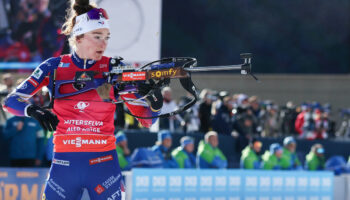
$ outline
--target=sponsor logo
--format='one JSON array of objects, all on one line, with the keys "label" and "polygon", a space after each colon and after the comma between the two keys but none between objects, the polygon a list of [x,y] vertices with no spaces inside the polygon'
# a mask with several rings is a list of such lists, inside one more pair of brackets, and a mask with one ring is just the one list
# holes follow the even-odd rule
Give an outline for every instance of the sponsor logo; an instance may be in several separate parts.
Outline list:
[{"label": "sponsor logo", "polygon": [[286,177],[285,180],[285,186],[288,187],[295,187],[296,183],[296,178],[294,177]]},{"label": "sponsor logo", "polygon": [[88,82],[93,80],[94,73],[93,71],[89,71],[83,72],[79,71],[81,72],[76,72],[75,79],[76,82]]},{"label": "sponsor logo", "polygon": [[237,176],[230,176],[229,181],[229,185],[232,186],[236,187],[241,186],[241,177]]},{"label": "sponsor logo", "polygon": [[100,64],[99,68],[106,68],[107,66],[107,64]]},{"label": "sponsor logo", "polygon": [[244,184],[248,187],[257,187],[258,181],[257,177],[253,176],[247,176],[245,182],[246,180],[246,184]]},{"label": "sponsor logo", "polygon": [[[77,27],[77,29],[73,31],[73,35],[74,34],[77,32],[79,32],[83,30],[80,26],[78,29]],[[78,23],[79,23],[79,21],[75,22]]]},{"label": "sponsor logo", "polygon": [[16,172],[16,177],[21,178],[32,178],[39,177],[39,176],[38,172],[34,172],[22,171],[18,171],[20,172]]},{"label": "sponsor logo", "polygon": [[58,184],[51,178],[47,181],[47,186],[51,188],[51,189],[57,193],[57,195],[63,199],[66,199],[65,190],[63,187]]},{"label": "sponsor logo", "polygon": [[81,137],[77,137],[76,139],[68,140],[63,140],[63,144],[66,145],[75,145],[77,147],[81,147],[83,144],[92,145],[107,144],[107,140],[95,139],[81,139]]},{"label": "sponsor logo", "polygon": [[104,187],[99,184],[99,185],[96,186],[98,187],[95,187],[94,191],[95,190],[98,195],[99,193],[99,195],[105,191]]},{"label": "sponsor logo", "polygon": [[320,179],[318,178],[311,178],[310,181],[310,186],[313,187],[319,187],[320,185]]},{"label": "sponsor logo", "polygon": [[99,121],[83,120],[65,120],[64,123],[65,124],[79,125],[94,126],[103,126],[103,121]]},{"label": "sponsor logo", "polygon": [[39,68],[38,68],[33,72],[32,76],[37,79],[39,79],[43,73],[43,71]]},{"label": "sponsor logo", "polygon": [[125,81],[141,80],[146,80],[146,72],[124,72],[122,75],[122,80]]},{"label": "sponsor logo", "polygon": [[149,178],[150,180],[149,176],[137,176],[136,179],[136,187],[149,187],[150,184],[148,183],[150,182]]},{"label": "sponsor logo", "polygon": [[213,182],[212,176],[201,176],[200,179],[200,185],[206,187],[211,187],[212,185],[212,180]]},{"label": "sponsor logo", "polygon": [[121,199],[117,197],[121,197],[121,192],[122,191],[118,190],[116,192],[111,195],[111,196],[106,199],[108,200],[110,200]]},{"label": "sponsor logo", "polygon": [[170,77],[174,77],[180,74],[180,70],[178,69],[171,68],[169,69],[162,70],[152,71],[151,74],[151,78],[159,78]]},{"label": "sponsor logo", "polygon": [[87,102],[83,102],[81,101],[77,103],[74,107],[74,109],[79,109],[79,112],[85,112],[83,110],[89,106],[89,103]]},{"label": "sponsor logo", "polygon": [[299,177],[298,180],[298,184],[296,184],[300,187],[307,187],[308,183],[308,179],[305,177]]},{"label": "sponsor logo", "polygon": [[59,165],[68,166],[70,166],[70,161],[63,160],[53,159],[52,163]]},{"label": "sponsor logo", "polygon": [[64,68],[68,68],[70,65],[70,63],[66,63],[60,62],[58,66],[59,67]]},{"label": "sponsor logo", "polygon": [[283,178],[281,177],[273,177],[273,187],[282,187],[283,185]]},{"label": "sponsor logo", "polygon": [[89,160],[89,164],[91,165],[98,164],[103,162],[107,162],[108,161],[113,160],[113,156],[112,155],[108,155],[106,156],[100,157],[92,159]]},{"label": "sponsor logo", "polygon": [[25,89],[29,86],[28,85],[26,82],[23,82],[22,84],[18,86],[18,89],[24,90]]},{"label": "sponsor logo", "polygon": [[164,176],[154,176],[152,182],[153,186],[156,187],[165,187],[166,185],[166,177]]},{"label": "sponsor logo", "polygon": [[29,82],[35,87],[39,86],[38,85],[38,82],[31,78],[29,78],[28,81]]},{"label": "sponsor logo", "polygon": [[117,176],[112,176],[107,179],[107,180],[102,183],[103,187],[107,189],[119,180],[121,175],[120,174]]},{"label": "sponsor logo", "polygon": [[181,187],[182,183],[182,177],[180,176],[170,176],[169,179],[169,186],[174,187]]},{"label": "sponsor logo", "polygon": [[332,183],[331,179],[329,178],[322,178],[322,186],[325,187],[331,187]]},{"label": "sponsor logo", "polygon": [[260,177],[260,182],[259,180],[260,186],[261,187],[270,187],[271,183],[271,178],[269,177]]},{"label": "sponsor logo", "polygon": [[218,187],[226,187],[227,183],[227,180],[225,176],[216,176],[215,179],[215,185]]},{"label": "sponsor logo", "polygon": [[197,177],[195,176],[185,176],[184,183],[185,186],[190,187],[196,187],[197,185]]}]

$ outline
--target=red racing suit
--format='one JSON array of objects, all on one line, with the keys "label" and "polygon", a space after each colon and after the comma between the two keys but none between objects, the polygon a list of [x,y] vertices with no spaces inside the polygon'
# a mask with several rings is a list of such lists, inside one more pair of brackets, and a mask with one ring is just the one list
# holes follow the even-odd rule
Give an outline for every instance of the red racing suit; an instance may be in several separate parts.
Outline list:
[{"label": "red racing suit", "polygon": [[[110,71],[111,67],[111,58],[105,57],[98,61],[88,60],[84,60],[78,57],[75,52],[71,55],[63,55],[59,57],[51,58],[44,62],[20,85],[16,89],[16,91],[9,95],[5,100],[4,108],[9,112],[15,115],[22,116],[27,116],[26,109],[30,105],[29,99],[43,87],[47,86],[51,95],[52,93],[69,94],[64,97],[54,99],[52,111],[57,115],[59,122],[56,130],[54,134],[54,156],[43,198],[52,199],[77,199],[81,194],[82,188],[87,188],[89,192],[90,197],[94,199],[120,199],[121,188],[120,184],[121,176],[117,158],[114,131],[114,115],[116,106],[109,101],[104,101],[97,92],[97,88],[107,81],[102,77],[102,73]],[[125,103],[130,112],[135,115],[151,116],[158,115],[158,112],[154,112],[144,99]],[[81,81],[85,78],[93,79],[94,87],[89,90],[80,93],[72,81],[76,79],[78,75]],[[141,119],[140,121],[143,126],[150,127],[155,121],[155,119]],[[122,99],[133,99],[141,97],[137,94],[127,94],[121,96]],[[109,94],[110,99],[116,99],[120,96],[114,92],[115,88],[111,87]],[[66,80],[71,81],[66,84],[57,85],[55,84]],[[88,76],[92,74],[92,78]]]}]

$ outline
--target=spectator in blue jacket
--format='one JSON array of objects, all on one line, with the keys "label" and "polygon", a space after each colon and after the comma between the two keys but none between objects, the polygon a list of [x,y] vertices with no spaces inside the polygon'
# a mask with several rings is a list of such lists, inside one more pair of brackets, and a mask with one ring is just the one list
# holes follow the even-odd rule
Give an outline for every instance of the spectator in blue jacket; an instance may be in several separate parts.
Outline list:
[{"label": "spectator in blue jacket", "polygon": [[205,136],[204,141],[203,140],[199,142],[196,161],[197,165],[197,167],[202,168],[218,168],[222,169],[227,167],[227,160],[225,156],[222,152],[218,147],[219,143],[218,136],[217,132],[213,131],[209,131]]},{"label": "spectator in blue jacket", "polygon": [[40,166],[44,155],[44,132],[39,123],[35,119],[31,118],[15,116],[7,120],[6,125],[4,129],[4,136],[10,139],[10,162],[12,167],[29,167]]},{"label": "spectator in blue jacket", "polygon": [[152,147],[152,151],[153,151],[162,159],[164,168],[174,168],[178,167],[175,161],[172,159],[171,154],[170,148],[172,145],[172,137],[170,131],[166,130],[163,130],[158,133],[158,138],[156,144]]},{"label": "spectator in blue jacket", "polygon": [[185,136],[180,139],[181,146],[180,146],[173,150],[171,154],[173,158],[177,164],[179,168],[196,168],[196,159],[194,155],[193,156],[194,146],[194,139],[188,136]]},{"label": "spectator in blue jacket", "polygon": [[122,171],[130,170],[131,168],[130,159],[130,155],[131,153],[128,147],[128,143],[127,138],[123,131],[119,131],[116,135],[116,148],[118,159],[119,165]]}]

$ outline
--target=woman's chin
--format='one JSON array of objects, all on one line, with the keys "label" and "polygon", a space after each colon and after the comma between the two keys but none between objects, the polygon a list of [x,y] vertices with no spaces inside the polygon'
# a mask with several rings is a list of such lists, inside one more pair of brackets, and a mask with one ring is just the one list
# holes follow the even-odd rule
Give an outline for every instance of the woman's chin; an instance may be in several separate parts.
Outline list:
[{"label": "woman's chin", "polygon": [[102,54],[98,55],[95,55],[93,59],[93,60],[97,61],[101,59],[102,58]]}]

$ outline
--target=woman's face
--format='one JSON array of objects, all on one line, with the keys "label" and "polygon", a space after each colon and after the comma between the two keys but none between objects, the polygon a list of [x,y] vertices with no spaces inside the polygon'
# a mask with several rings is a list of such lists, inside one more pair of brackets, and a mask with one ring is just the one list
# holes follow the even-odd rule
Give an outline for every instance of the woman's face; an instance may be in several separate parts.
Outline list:
[{"label": "woman's face", "polygon": [[110,37],[110,33],[108,29],[104,28],[100,29],[94,30],[84,34],[84,36],[77,41],[77,52],[80,57],[86,59],[90,59],[95,60],[97,61],[101,59],[105,51]]}]

